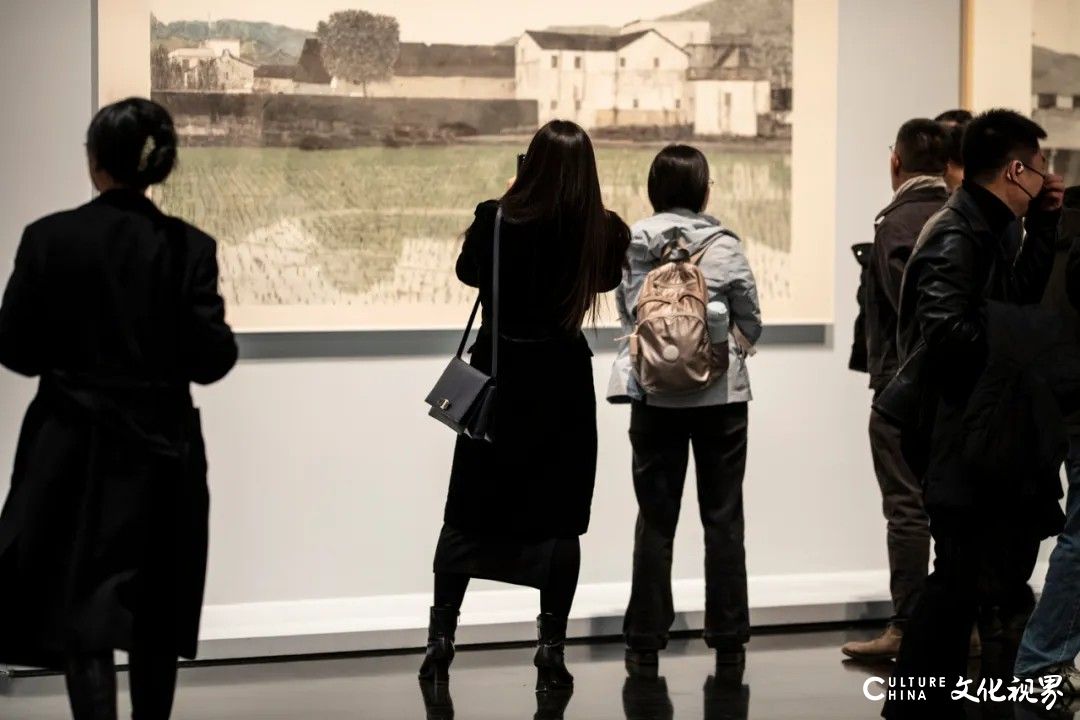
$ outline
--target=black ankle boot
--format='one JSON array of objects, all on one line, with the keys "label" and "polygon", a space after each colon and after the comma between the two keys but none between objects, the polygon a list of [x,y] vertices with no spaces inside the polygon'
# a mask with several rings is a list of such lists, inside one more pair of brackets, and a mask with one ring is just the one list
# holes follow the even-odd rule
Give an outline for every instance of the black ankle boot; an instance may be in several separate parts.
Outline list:
[{"label": "black ankle boot", "polygon": [[548,692],[572,687],[574,680],[565,665],[564,655],[567,625],[567,618],[559,618],[545,612],[537,618],[538,636],[538,646],[534,661],[538,671],[536,692]]},{"label": "black ankle boot", "polygon": [[430,615],[426,656],[419,672],[419,679],[437,684],[448,684],[448,671],[455,655],[454,641],[459,614],[456,609],[449,608],[431,607]]}]

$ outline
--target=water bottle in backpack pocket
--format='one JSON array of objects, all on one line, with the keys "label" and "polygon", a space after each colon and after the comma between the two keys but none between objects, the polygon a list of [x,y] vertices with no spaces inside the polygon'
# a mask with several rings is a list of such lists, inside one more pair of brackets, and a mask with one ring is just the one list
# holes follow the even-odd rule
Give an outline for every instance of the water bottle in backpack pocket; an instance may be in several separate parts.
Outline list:
[{"label": "water bottle in backpack pocket", "polygon": [[707,321],[713,354],[713,372],[716,377],[727,372],[730,363],[729,348],[729,335],[731,327],[731,321],[728,307],[724,302],[717,300],[708,303],[706,307]]}]

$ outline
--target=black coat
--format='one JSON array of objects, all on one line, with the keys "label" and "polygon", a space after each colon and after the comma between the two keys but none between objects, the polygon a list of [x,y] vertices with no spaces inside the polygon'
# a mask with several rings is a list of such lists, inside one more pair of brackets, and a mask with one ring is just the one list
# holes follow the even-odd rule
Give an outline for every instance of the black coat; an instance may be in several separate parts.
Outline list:
[{"label": "black coat", "polygon": [[1043,538],[1060,533],[1065,520],[1059,502],[1063,494],[1059,472],[1068,450],[1068,438],[1062,408],[1075,405],[1080,397],[1080,343],[1074,330],[1051,309],[1034,305],[1018,305],[990,301],[987,305],[987,365],[968,401],[958,445],[960,451],[941,461],[957,463],[957,476],[962,476],[967,485],[953,487],[950,498],[954,505],[986,505],[1012,518],[1015,527],[1026,527],[1034,537]]},{"label": "black coat", "polygon": [[[460,437],[456,446],[444,519],[448,525],[476,536],[522,541],[578,536],[588,529],[595,478],[597,445],[596,406],[590,347],[582,333],[561,329],[561,305],[577,277],[580,248],[553,227],[542,223],[517,224],[507,221],[502,228],[499,368],[492,444]],[[492,341],[490,326],[493,234],[497,203],[480,204],[456,265],[459,280],[480,290],[484,321],[470,359],[473,366],[490,373]],[[625,224],[612,213],[608,256],[603,263],[604,292],[618,287],[630,234]]]},{"label": "black coat", "polygon": [[[1074,337],[1080,338],[1080,187],[1072,187],[1066,191],[1053,268],[1042,302],[1043,307],[1057,315]],[[1074,441],[1080,442],[1080,401],[1063,407],[1069,434]]]},{"label": "black coat", "polygon": [[926,507],[959,510],[972,507],[972,470],[962,462],[965,424],[972,395],[986,368],[989,354],[987,303],[995,301],[1017,305],[1039,303],[1051,269],[1059,213],[1034,213],[1025,220],[1027,238],[1014,263],[1005,247],[1015,220],[1008,208],[984,188],[965,184],[925,226],[904,276],[900,303],[898,339],[901,368],[874,404],[878,412],[902,425],[905,459],[924,483]]},{"label": "black coat", "polygon": [[942,184],[906,190],[880,213],[875,221],[875,235],[868,261],[868,270],[866,274],[865,301],[867,356],[871,387],[878,391],[891,380],[898,368],[898,355],[896,345],[897,323],[903,274],[918,237],[929,218],[941,209],[950,196],[946,187]]},{"label": "black coat", "polygon": [[219,295],[215,240],[180,221],[163,215],[141,193],[111,191],[81,208],[42,219],[26,229],[0,312],[0,363],[21,374],[40,377],[39,390],[27,413],[17,449],[12,485],[0,522],[0,662],[60,668],[67,653],[130,649],[135,632],[165,651],[190,658],[195,655],[206,563],[208,512],[205,455],[199,420],[188,390],[190,382],[210,383],[224,376],[236,361],[237,348]]},{"label": "black coat", "polygon": [[867,340],[866,333],[866,293],[869,271],[869,255],[872,245],[868,243],[861,243],[852,246],[852,251],[860,269],[860,280],[856,296],[857,301],[858,313],[854,324],[852,348],[849,360],[849,369],[858,372],[869,373]]}]

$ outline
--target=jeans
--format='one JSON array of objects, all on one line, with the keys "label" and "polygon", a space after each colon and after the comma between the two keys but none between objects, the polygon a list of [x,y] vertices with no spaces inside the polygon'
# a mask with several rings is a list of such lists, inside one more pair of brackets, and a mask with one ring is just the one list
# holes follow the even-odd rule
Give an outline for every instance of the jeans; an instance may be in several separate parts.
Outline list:
[{"label": "jeans", "polygon": [[657,650],[665,647],[674,616],[671,582],[672,550],[689,461],[689,447],[693,447],[697,476],[698,503],[705,536],[705,570],[706,590],[705,639],[709,646],[729,652],[739,649],[749,640],[749,619],[744,541],[743,486],[747,451],[748,406],[744,403],[694,408],[668,409],[633,403],[630,433],[633,451],[633,480],[639,508],[635,539],[631,596],[623,627],[628,646],[636,650]]},{"label": "jeans", "polygon": [[929,520],[923,505],[921,485],[903,458],[901,451],[901,434],[899,429],[872,410],[869,425],[870,442],[875,472],[882,494],[884,515],[887,522],[887,543],[890,572],[890,588],[894,611],[892,623],[903,625],[913,612],[928,575],[930,548]]},{"label": "jeans", "polygon": [[1072,440],[1066,464],[1068,487],[1065,526],[1052,553],[1043,592],[1024,633],[1016,661],[1015,672],[1019,677],[1037,677],[1049,667],[1067,662],[1072,663],[1080,652],[1080,440]]}]

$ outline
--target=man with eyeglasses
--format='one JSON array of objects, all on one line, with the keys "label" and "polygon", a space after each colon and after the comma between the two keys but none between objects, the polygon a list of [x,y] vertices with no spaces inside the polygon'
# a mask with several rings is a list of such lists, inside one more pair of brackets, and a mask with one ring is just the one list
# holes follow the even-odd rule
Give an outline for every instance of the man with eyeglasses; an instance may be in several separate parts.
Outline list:
[{"label": "man with eyeglasses", "polygon": [[[874,240],[868,251],[867,265],[860,292],[868,381],[875,396],[887,385],[898,369],[897,318],[903,273],[918,237],[927,220],[941,209],[950,196],[943,175],[948,161],[950,137],[943,126],[933,120],[917,118],[903,124],[891,149],[889,168],[894,194],[891,202],[876,216]],[[875,412],[870,412],[869,433],[874,470],[882,495],[882,507],[885,518],[893,615],[883,634],[869,640],[847,642],[840,650],[849,657],[861,660],[893,659],[898,653],[907,621],[916,604],[926,578],[930,552],[930,535],[920,484],[903,459],[899,430]]]},{"label": "man with eyeglasses", "polygon": [[[964,451],[969,403],[988,361],[988,301],[1020,305],[1040,302],[1052,266],[1064,187],[1063,179],[1050,173],[1038,142],[1047,136],[1039,125],[1017,113],[996,109],[976,117],[967,127],[962,147],[966,178],[941,211],[929,220],[918,240],[903,279],[898,324],[900,371],[875,402],[875,409],[900,426],[905,459],[921,481],[937,559],[906,629],[894,677],[946,677],[952,682],[966,674],[970,635],[979,607],[994,608],[1002,623],[1030,612],[1033,601],[1027,581],[1034,566],[1041,530],[1019,502],[972,472]],[[887,702],[883,714],[886,718],[963,718],[964,710],[947,689],[927,691],[928,702]],[[1027,237],[1015,260],[1004,247],[1009,227],[1022,217]],[[987,596],[988,579],[994,592]]]}]

